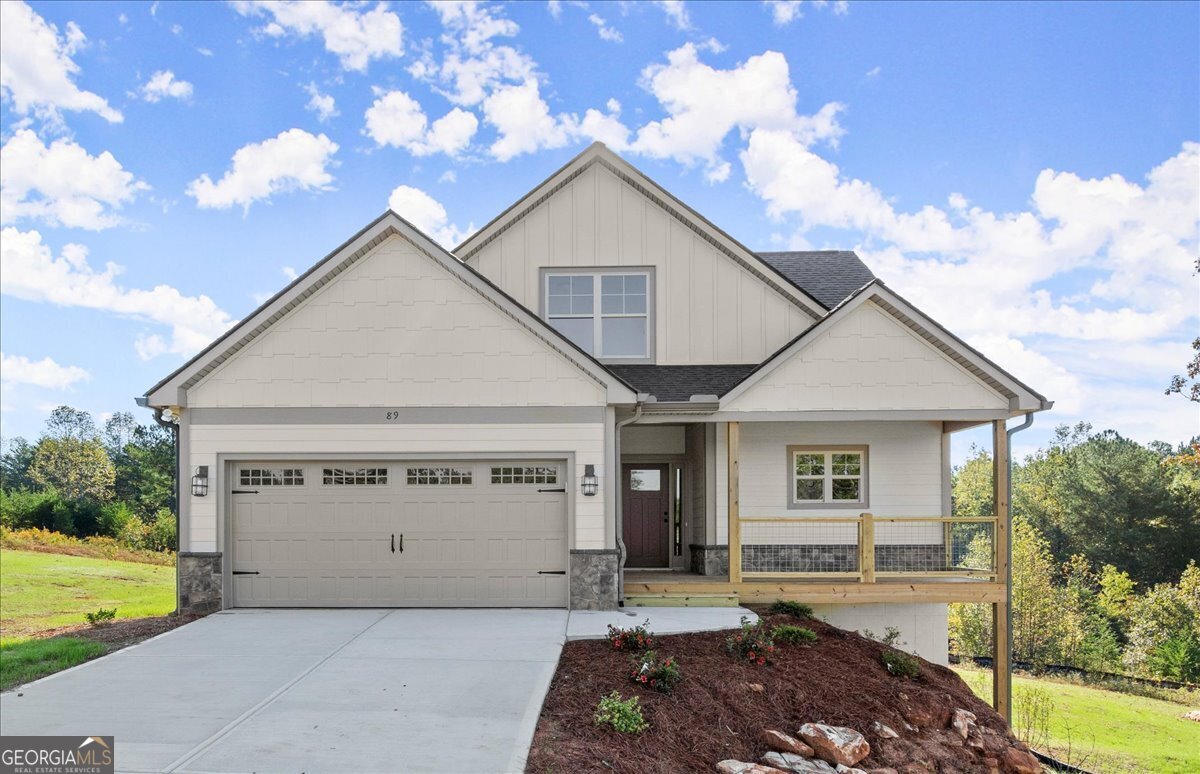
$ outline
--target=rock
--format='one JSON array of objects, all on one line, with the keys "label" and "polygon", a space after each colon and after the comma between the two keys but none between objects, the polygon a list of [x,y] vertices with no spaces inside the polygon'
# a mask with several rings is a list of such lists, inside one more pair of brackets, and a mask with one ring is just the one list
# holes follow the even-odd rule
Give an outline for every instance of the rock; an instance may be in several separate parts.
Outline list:
[{"label": "rock", "polygon": [[839,774],[867,774],[867,772],[862,769],[849,767],[839,763],[835,771]]},{"label": "rock", "polygon": [[816,723],[806,723],[799,730],[799,736],[813,748],[817,756],[831,763],[853,766],[870,754],[870,747],[863,735],[853,729]]},{"label": "rock", "polygon": [[867,774],[899,774],[897,770],[893,768],[887,767],[882,767],[868,770]]},{"label": "rock", "polygon": [[906,721],[919,728],[929,727],[934,725],[934,717],[932,713],[926,709],[910,705],[904,705],[900,712]]},{"label": "rock", "polygon": [[992,757],[983,758],[983,765],[987,767],[989,774],[999,774],[1000,771],[999,766],[999,759]]},{"label": "rock", "polygon": [[920,730],[917,727],[907,722],[904,722],[905,730],[911,733],[916,733]]},{"label": "rock", "polygon": [[802,741],[792,736],[776,730],[764,730],[760,736],[760,742],[773,750],[795,754],[811,758],[815,754],[813,749]]},{"label": "rock", "polygon": [[749,690],[760,694],[765,692],[765,688],[762,684],[756,683],[747,683],[746,685]]},{"label": "rock", "polygon": [[872,727],[872,731],[878,736],[885,739],[891,739],[898,738],[899,734],[890,727],[879,721],[874,721]]},{"label": "rock", "polygon": [[1031,752],[1015,747],[1011,747],[1004,753],[1003,762],[1005,770],[1019,774],[1040,774],[1043,770],[1041,763]]},{"label": "rock", "polygon": [[950,723],[952,728],[966,741],[970,732],[975,726],[976,716],[971,712],[961,709],[954,709]]},{"label": "rock", "polygon": [[716,770],[722,774],[787,774],[783,770],[755,763],[749,763],[733,759],[729,759],[720,762],[716,764]]},{"label": "rock", "polygon": [[782,752],[767,752],[762,759],[765,764],[800,774],[836,774],[836,770],[824,761],[817,759],[808,758],[792,753]]},{"label": "rock", "polygon": [[1196,722],[1200,722],[1200,710],[1193,710],[1181,715],[1182,719],[1188,720]]}]

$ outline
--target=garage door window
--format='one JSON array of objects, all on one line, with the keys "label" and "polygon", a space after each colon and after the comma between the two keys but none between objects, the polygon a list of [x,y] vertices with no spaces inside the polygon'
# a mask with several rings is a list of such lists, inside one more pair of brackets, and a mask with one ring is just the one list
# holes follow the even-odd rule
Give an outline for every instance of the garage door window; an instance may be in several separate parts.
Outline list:
[{"label": "garage door window", "polygon": [[388,468],[357,468],[353,469],[341,468],[323,468],[323,484],[328,485],[386,485],[388,481]]},{"label": "garage door window", "polygon": [[496,466],[491,468],[491,484],[558,484],[557,469],[552,466]]},{"label": "garage door window", "polygon": [[239,470],[239,484],[243,486],[304,486],[304,474],[303,469],[284,468],[280,469],[250,468]]},{"label": "garage door window", "polygon": [[472,472],[471,468],[449,467],[413,467],[407,469],[407,484],[412,485],[472,485]]}]

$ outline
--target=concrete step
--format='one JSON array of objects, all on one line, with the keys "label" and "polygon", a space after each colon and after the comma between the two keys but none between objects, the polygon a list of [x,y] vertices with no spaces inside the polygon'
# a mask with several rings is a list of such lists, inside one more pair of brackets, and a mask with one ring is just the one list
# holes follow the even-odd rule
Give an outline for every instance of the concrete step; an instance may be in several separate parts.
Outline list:
[{"label": "concrete step", "polygon": [[662,607],[738,607],[738,595],[724,594],[683,594],[627,593],[625,597],[625,606]]}]

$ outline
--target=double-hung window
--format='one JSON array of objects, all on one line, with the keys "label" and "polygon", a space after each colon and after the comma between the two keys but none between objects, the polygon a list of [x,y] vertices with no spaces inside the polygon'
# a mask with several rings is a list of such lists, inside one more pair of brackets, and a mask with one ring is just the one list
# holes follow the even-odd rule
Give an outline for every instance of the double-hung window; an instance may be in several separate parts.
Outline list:
[{"label": "double-hung window", "polygon": [[817,447],[789,446],[788,451],[789,508],[820,507],[863,507],[867,505],[867,447]]},{"label": "double-hung window", "polygon": [[588,353],[602,359],[647,359],[651,357],[651,284],[649,271],[612,270],[589,272],[547,272],[544,277],[544,308],[547,322]]}]

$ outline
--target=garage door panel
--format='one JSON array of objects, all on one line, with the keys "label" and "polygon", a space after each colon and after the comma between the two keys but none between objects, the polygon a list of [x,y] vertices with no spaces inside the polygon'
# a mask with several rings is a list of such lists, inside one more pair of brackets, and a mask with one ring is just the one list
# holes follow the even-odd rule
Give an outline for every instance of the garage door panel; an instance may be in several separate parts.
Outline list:
[{"label": "garage door panel", "polygon": [[[564,473],[561,463],[533,462],[340,462],[332,463],[250,463],[243,467],[258,470],[256,492],[233,495],[232,534],[233,570],[259,574],[234,576],[234,605],[251,606],[566,606],[567,582],[563,573],[567,565],[566,493],[536,491],[556,488]],[[503,483],[493,472],[504,471]]]}]

